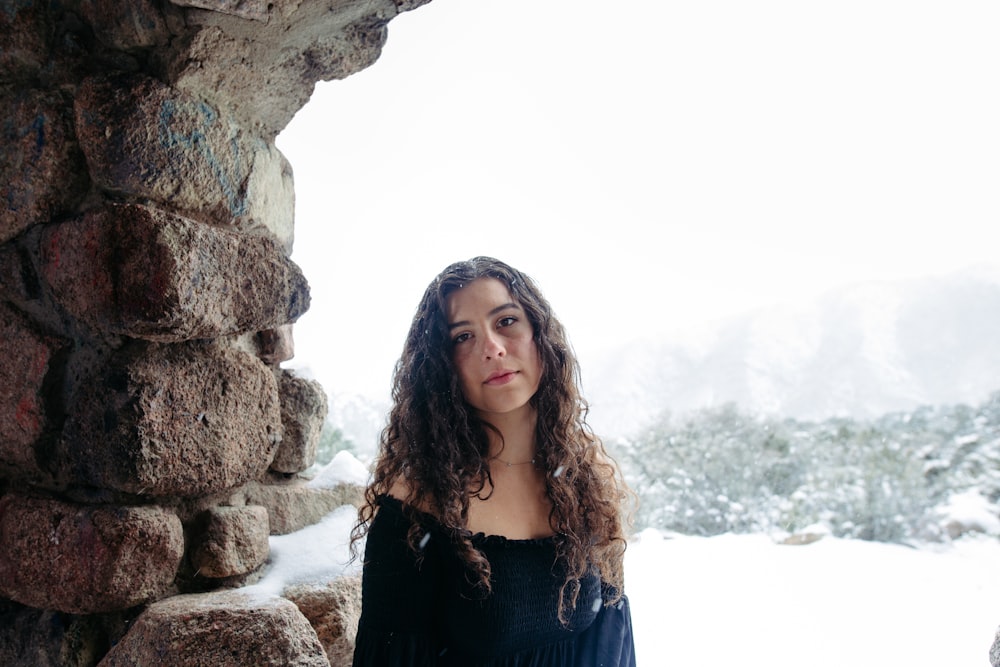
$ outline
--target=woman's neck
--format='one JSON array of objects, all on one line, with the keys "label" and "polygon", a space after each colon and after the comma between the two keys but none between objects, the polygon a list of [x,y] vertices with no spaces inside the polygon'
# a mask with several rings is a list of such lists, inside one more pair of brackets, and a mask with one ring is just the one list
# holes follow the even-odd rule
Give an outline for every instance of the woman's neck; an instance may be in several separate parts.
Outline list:
[{"label": "woman's neck", "polygon": [[532,408],[525,406],[525,410],[501,415],[490,415],[487,420],[498,430],[499,434],[489,430],[489,457],[507,464],[520,464],[532,461],[535,457],[537,452],[536,434],[537,412]]}]

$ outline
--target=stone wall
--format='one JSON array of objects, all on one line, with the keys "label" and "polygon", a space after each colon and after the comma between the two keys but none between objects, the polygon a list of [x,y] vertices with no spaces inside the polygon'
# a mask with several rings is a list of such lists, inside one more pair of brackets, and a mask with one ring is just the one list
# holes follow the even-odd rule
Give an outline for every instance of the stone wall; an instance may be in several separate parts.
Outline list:
[{"label": "stone wall", "polygon": [[238,592],[267,566],[268,535],[298,530],[353,496],[345,491],[306,488],[301,474],[312,464],[327,402],[319,385],[291,376],[278,365],[292,357],[291,325],[309,306],[308,282],[289,257],[293,242],[294,200],[291,168],[272,140],[309,98],[316,81],[345,77],[375,62],[386,37],[386,22],[421,0],[0,0],[0,335],[4,353],[0,362],[0,664],[104,665],[339,664],[350,651],[340,607],[350,608],[357,591],[343,582],[288,593],[287,599],[255,599]]}]

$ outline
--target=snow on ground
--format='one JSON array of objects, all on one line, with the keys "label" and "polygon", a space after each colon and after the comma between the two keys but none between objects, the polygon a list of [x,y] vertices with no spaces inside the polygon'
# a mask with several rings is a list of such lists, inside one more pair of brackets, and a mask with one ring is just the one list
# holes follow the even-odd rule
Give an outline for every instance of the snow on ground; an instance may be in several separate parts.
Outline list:
[{"label": "snow on ground", "polygon": [[626,559],[626,586],[632,607],[638,663],[645,667],[681,665],[685,667],[743,665],[775,667],[825,666],[880,667],[899,664],[909,667],[989,667],[988,652],[1000,618],[1000,544],[995,539],[963,539],[945,547],[915,549],[897,545],[827,538],[805,546],[784,546],[762,535],[727,535],[710,538],[684,537],[665,539],[654,531],[646,531],[630,544]]},{"label": "snow on ground", "polygon": [[[626,587],[632,607],[638,664],[644,667],[717,667],[735,665],[770,667],[884,667],[891,664],[912,667],[988,667],[988,651],[1000,619],[1000,542],[965,538],[945,547],[920,549],[827,537],[806,546],[784,546],[762,535],[727,535],[710,538],[677,536],[668,538],[647,530],[630,543],[626,558]],[[287,584],[328,579],[360,567],[358,562],[348,565],[347,539],[357,513],[347,505],[332,512],[322,522],[291,535],[271,537],[272,566],[263,580],[247,591],[277,596]]]},{"label": "snow on ground", "polygon": [[360,571],[363,545],[359,546],[359,557],[352,562],[349,553],[350,532],[357,519],[357,509],[351,505],[344,505],[334,510],[318,523],[291,534],[270,537],[270,554],[268,568],[263,578],[257,583],[244,589],[248,593],[279,596],[287,586],[333,579],[347,573]]},{"label": "snow on ground", "polygon": [[[759,667],[883,667],[894,664],[909,667],[989,667],[988,652],[1000,620],[1000,543],[994,538],[966,538],[947,544],[916,548],[827,537],[806,546],[785,546],[764,535],[724,535],[710,538],[669,536],[648,529],[631,541],[626,556],[626,590],[631,601],[638,663],[642,667],[728,667],[732,665]],[[264,578],[246,592],[278,596],[287,584],[326,580],[360,568],[359,562],[349,563],[348,538],[357,515],[353,507],[345,506],[332,511],[322,522],[292,534],[271,537],[271,566]],[[360,473],[346,458],[325,472],[329,479]]]}]

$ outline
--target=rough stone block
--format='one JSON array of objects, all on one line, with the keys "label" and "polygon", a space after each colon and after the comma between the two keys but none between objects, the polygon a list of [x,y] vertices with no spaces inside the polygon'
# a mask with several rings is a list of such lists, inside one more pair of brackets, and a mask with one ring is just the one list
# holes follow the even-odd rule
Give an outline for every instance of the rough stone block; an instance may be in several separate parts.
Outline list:
[{"label": "rough stone block", "polygon": [[190,554],[192,564],[199,576],[211,578],[222,578],[245,574],[254,570],[265,562],[269,554],[269,529],[267,509],[261,506],[229,507],[219,506],[206,511],[201,518],[195,545]]},{"label": "rough stone block", "polygon": [[255,482],[251,482],[241,489],[238,494],[244,503],[264,506],[268,510],[270,531],[272,535],[282,535],[294,532],[316,523],[336,508],[348,504],[359,506],[363,499],[363,488],[359,486],[344,484],[331,488],[320,488],[312,487],[304,480],[298,479],[290,482],[270,484]]},{"label": "rough stone block", "polygon": [[285,590],[281,595],[294,603],[308,620],[314,629],[325,650],[331,665],[351,665],[361,611],[361,575],[352,575],[339,578],[323,584],[302,584],[293,586]]},{"label": "rough stone block", "polygon": [[274,4],[273,0],[169,0],[175,5],[187,7],[193,7],[208,10],[252,20],[266,22],[268,18],[269,7]]},{"label": "rough stone block", "polygon": [[283,436],[270,469],[282,473],[296,473],[304,471],[315,462],[320,435],[328,410],[327,397],[320,383],[316,381],[297,377],[288,371],[283,369],[280,376],[278,388],[281,405],[281,415],[283,430]]},{"label": "rough stone block", "polygon": [[10,494],[0,499],[0,594],[30,607],[82,614],[100,613],[124,609],[161,597],[169,591],[182,558],[184,544],[181,523],[175,514],[159,507],[111,507],[75,505],[51,499],[39,499]]},{"label": "rough stone block", "polygon": [[29,475],[37,471],[35,445],[46,424],[45,387],[53,362],[53,357],[60,347],[54,339],[40,335],[33,330],[27,321],[6,304],[0,303],[0,338],[4,343],[5,353],[0,361],[0,468],[16,469]]},{"label": "rough stone block", "polygon": [[37,288],[37,283],[27,266],[26,258],[19,251],[14,243],[0,244],[0,300],[19,305],[23,304],[36,294],[29,294],[33,287]]},{"label": "rough stone block", "polygon": [[97,329],[149,340],[169,342],[216,337],[280,326],[298,318],[309,306],[309,290],[302,273],[273,240],[212,227],[140,205],[110,205],[66,222],[49,226],[42,235],[42,275],[65,310]]},{"label": "rough stone block", "polygon": [[167,45],[170,37],[163,15],[149,0],[129,0],[125,3],[118,0],[81,0],[79,9],[84,18],[92,27],[97,38],[105,45],[113,49],[124,50]]},{"label": "rough stone block", "polygon": [[279,327],[258,332],[256,338],[257,354],[264,362],[270,365],[277,365],[294,357],[294,342],[292,325],[288,324]]},{"label": "rough stone block", "polygon": [[57,475],[67,483],[159,497],[198,497],[230,489],[262,475],[273,458],[280,435],[280,413],[275,376],[261,361],[245,353],[208,344],[148,345],[136,344],[121,352],[98,377],[80,389],[56,452]]},{"label": "rough stone block", "polygon": [[141,197],[166,205],[192,218],[275,237],[288,252],[291,248],[294,213],[294,197],[291,167],[274,145],[252,135],[204,100],[170,88],[154,79],[136,76],[111,76],[87,79],[81,86],[76,97],[76,128],[94,182],[110,192]]},{"label": "rough stone block", "polygon": [[138,617],[129,632],[110,650],[99,667],[132,667],[136,665],[156,665],[160,667],[208,667],[254,665],[274,665],[308,667],[330,667],[323,648],[310,624],[293,603],[282,598],[263,598],[233,591],[176,596],[153,604]]},{"label": "rough stone block", "polygon": [[[308,100],[317,80],[342,79],[374,63],[379,56],[387,35],[386,23],[399,13],[394,0],[369,0],[365,2],[339,3],[333,8],[323,3],[310,3],[297,0],[272,1],[266,25],[239,20],[219,12],[207,12],[190,16],[190,26],[201,28],[166,65],[165,77],[177,88],[195,95],[208,97],[247,122],[259,123],[262,135],[268,140],[277,135]],[[246,58],[247,53],[254,53],[256,58]]]},{"label": "rough stone block", "polygon": [[4,120],[0,127],[0,211],[0,243],[6,242],[30,226],[48,221],[53,216],[69,210],[84,196],[88,184],[84,159],[75,141],[71,105],[57,94],[29,90],[16,95],[0,95],[0,115]]},{"label": "rough stone block", "polygon": [[73,615],[51,610],[38,610],[6,600],[0,600],[0,665],[9,666],[58,667],[79,667],[96,664],[107,651],[107,647],[121,635],[127,614],[84,615]]},{"label": "rough stone block", "polygon": [[28,78],[36,73],[43,65],[48,55],[49,48],[46,37],[49,33],[46,3],[36,2],[5,2],[0,10],[0,81],[5,82]]}]

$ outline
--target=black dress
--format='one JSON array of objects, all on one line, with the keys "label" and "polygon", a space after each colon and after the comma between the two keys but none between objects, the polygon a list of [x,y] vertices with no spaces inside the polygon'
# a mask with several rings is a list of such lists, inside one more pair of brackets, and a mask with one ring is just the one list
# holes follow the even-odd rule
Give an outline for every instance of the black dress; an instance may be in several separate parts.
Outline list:
[{"label": "black dress", "polygon": [[354,657],[354,667],[405,667],[428,666],[501,667],[634,667],[635,661],[628,601],[624,596],[615,605],[605,606],[602,600],[611,593],[594,572],[582,581],[577,605],[566,626],[557,617],[558,592],[563,580],[556,565],[554,538],[520,540],[477,534],[471,540],[490,562],[492,591],[487,596],[466,582],[464,567],[452,550],[442,527],[429,515],[417,512],[423,536],[420,560],[405,542],[410,523],[399,500],[383,495],[367,537],[363,578],[363,605]]}]

